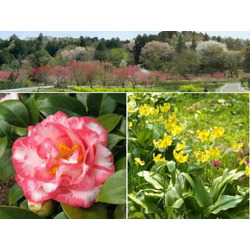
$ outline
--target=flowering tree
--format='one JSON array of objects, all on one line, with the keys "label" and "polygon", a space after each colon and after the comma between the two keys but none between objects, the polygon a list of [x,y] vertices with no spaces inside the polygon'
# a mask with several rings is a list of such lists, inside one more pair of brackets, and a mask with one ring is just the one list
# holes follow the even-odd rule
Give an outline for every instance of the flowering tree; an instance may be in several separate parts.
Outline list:
[{"label": "flowering tree", "polygon": [[10,76],[10,72],[6,71],[0,71],[0,81],[4,81],[8,80],[9,76]]},{"label": "flowering tree", "polygon": [[185,74],[185,76],[189,81],[190,79],[190,81],[194,79],[195,76],[192,74]]},{"label": "flowering tree", "polygon": [[216,79],[217,82],[217,84],[219,79],[223,79],[225,76],[225,74],[221,72],[217,72],[213,74],[212,73],[212,77]]},{"label": "flowering tree", "polygon": [[57,67],[52,68],[50,72],[50,80],[56,87],[60,87],[68,82],[71,78],[71,76],[69,68],[67,67],[55,66]]},{"label": "flowering tree", "polygon": [[44,83],[45,85],[49,82],[51,69],[52,69],[52,66],[48,65],[44,65],[46,66],[42,66],[35,68],[31,71],[30,78],[35,81],[37,82]]}]

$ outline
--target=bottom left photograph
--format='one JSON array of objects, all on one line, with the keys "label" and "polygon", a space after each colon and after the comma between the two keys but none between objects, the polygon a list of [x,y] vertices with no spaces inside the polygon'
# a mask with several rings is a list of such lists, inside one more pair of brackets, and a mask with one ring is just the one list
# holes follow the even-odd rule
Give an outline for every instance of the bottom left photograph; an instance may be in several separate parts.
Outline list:
[{"label": "bottom left photograph", "polygon": [[11,93],[7,94],[0,94],[0,219],[126,219],[126,94],[119,93],[115,94],[83,93],[79,94],[67,93]]}]

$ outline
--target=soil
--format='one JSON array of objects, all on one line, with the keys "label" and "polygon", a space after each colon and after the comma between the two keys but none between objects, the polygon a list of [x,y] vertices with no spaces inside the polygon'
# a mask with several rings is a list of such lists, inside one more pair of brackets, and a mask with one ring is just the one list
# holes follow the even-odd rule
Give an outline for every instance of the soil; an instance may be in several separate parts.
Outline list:
[{"label": "soil", "polygon": [[0,205],[9,205],[8,200],[8,194],[9,190],[12,186],[14,183],[14,178],[10,178],[9,180],[4,181],[0,180]]}]

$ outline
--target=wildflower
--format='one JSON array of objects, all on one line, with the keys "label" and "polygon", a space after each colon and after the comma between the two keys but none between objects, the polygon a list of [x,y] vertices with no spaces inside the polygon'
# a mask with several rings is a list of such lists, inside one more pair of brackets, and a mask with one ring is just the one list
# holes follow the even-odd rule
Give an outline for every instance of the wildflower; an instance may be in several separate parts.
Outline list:
[{"label": "wildflower", "polygon": [[220,168],[221,166],[221,165],[220,161],[211,161],[211,162],[215,167]]},{"label": "wildflower", "polygon": [[145,104],[144,105],[139,107],[139,111],[141,115],[146,116],[148,116],[150,113],[150,109],[149,105]]},{"label": "wildflower", "polygon": [[214,148],[210,148],[209,151],[208,151],[211,158],[215,158],[219,156],[220,156],[220,150],[216,147]]},{"label": "wildflower", "polygon": [[209,131],[203,130],[202,131],[198,130],[197,131],[197,135],[199,139],[203,142],[207,139],[210,133]]},{"label": "wildflower", "polygon": [[172,127],[171,132],[174,136],[177,135],[181,134],[181,133],[183,130],[183,125],[176,125],[175,123]]},{"label": "wildflower", "polygon": [[183,148],[187,145],[186,144],[183,140],[181,143],[177,144],[176,149],[178,151],[183,150],[181,149],[185,149]]},{"label": "wildflower", "polygon": [[131,122],[130,123],[129,121],[128,126],[130,129],[133,125],[133,123]]},{"label": "wildflower", "polygon": [[129,101],[131,102],[128,102],[127,108],[129,113],[132,113],[133,112],[135,107],[136,107],[136,103],[133,101]]},{"label": "wildflower", "polygon": [[176,160],[180,163],[185,163],[187,160],[189,156],[189,154],[184,155],[184,151],[182,149],[181,151],[177,153],[176,148],[173,152],[173,154]]},{"label": "wildflower", "polygon": [[153,140],[154,147],[157,149],[159,146],[159,142],[155,140]]},{"label": "wildflower", "polygon": [[211,137],[218,138],[219,138],[224,134],[225,130],[223,127],[214,127],[214,129],[211,134],[213,136]]},{"label": "wildflower", "polygon": [[175,124],[177,121],[176,114],[174,113],[171,115],[169,115],[168,120],[169,123],[171,124]]},{"label": "wildflower", "polygon": [[157,154],[157,155],[156,157],[154,153],[153,155],[153,159],[155,162],[156,163],[162,162],[166,162],[166,161],[165,157],[162,157],[162,154]]},{"label": "wildflower", "polygon": [[243,143],[238,143],[234,141],[232,144],[232,148],[233,148],[235,152],[239,152],[242,147],[243,147]]},{"label": "wildflower", "polygon": [[150,110],[150,114],[153,115],[158,115],[159,111],[159,107],[155,108],[151,107]]},{"label": "wildflower", "polygon": [[207,161],[210,157],[209,151],[206,150],[205,152],[199,151],[194,151],[194,154],[197,160],[198,161],[203,163]]},{"label": "wildflower", "polygon": [[174,124],[167,122],[165,122],[164,125],[166,130],[171,132]]},{"label": "wildflower", "polygon": [[248,178],[249,176],[249,168],[250,167],[246,166],[245,170],[245,174]]},{"label": "wildflower", "polygon": [[168,103],[164,103],[164,105],[162,106],[160,106],[161,112],[168,112],[170,109],[170,104]]},{"label": "wildflower", "polygon": [[136,165],[144,166],[145,164],[146,163],[139,158],[137,156],[134,160]]},{"label": "wildflower", "polygon": [[163,115],[160,115],[157,120],[157,122],[162,122],[164,119]]},{"label": "wildflower", "polygon": [[159,149],[167,147],[171,145],[172,143],[172,138],[165,133],[164,134],[164,138],[159,140],[160,141],[157,141],[153,140],[154,146],[155,148],[159,148]]}]

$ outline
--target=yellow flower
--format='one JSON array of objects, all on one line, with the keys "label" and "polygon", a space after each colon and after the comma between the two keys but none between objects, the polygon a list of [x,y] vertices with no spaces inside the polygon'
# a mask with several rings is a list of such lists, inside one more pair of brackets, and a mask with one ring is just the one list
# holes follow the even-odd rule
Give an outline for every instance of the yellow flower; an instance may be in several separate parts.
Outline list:
[{"label": "yellow flower", "polygon": [[246,166],[245,170],[245,174],[248,178],[249,176],[249,168],[250,167]]},{"label": "yellow flower", "polygon": [[128,126],[130,129],[133,125],[133,123],[131,122],[130,123],[129,121]]},{"label": "yellow flower", "polygon": [[209,151],[206,150],[205,152],[199,151],[194,151],[194,154],[197,160],[198,161],[203,163],[207,161],[208,160],[210,156]]},{"label": "yellow flower", "polygon": [[144,105],[139,107],[139,111],[141,115],[146,116],[148,116],[150,113],[150,109],[149,105],[145,104]]},{"label": "yellow flower", "polygon": [[164,105],[162,106],[160,106],[161,112],[168,112],[170,109],[170,104],[168,103],[164,103]]},{"label": "yellow flower", "polygon": [[216,147],[214,148],[210,148],[208,151],[211,158],[215,158],[219,156],[220,156],[220,150]]},{"label": "yellow flower", "polygon": [[162,122],[164,119],[163,115],[160,115],[157,120],[157,122]]},{"label": "yellow flower", "polygon": [[184,155],[183,156],[184,152],[182,149],[181,151],[177,153],[176,148],[173,152],[173,154],[176,160],[180,163],[185,163],[187,160],[189,156],[189,154]]},{"label": "yellow flower", "polygon": [[243,147],[243,143],[238,143],[234,141],[232,144],[232,148],[233,148],[235,152],[239,152],[242,147]]},{"label": "yellow flower", "polygon": [[171,124],[175,124],[177,121],[176,114],[174,113],[171,115],[169,115],[168,120],[169,123]]},{"label": "yellow flower", "polygon": [[159,113],[159,107],[155,108],[151,107],[150,110],[150,114],[153,115],[158,115]]},{"label": "yellow flower", "polygon": [[154,147],[157,149],[159,146],[159,142],[155,140],[153,140]]},{"label": "yellow flower", "polygon": [[153,155],[153,159],[155,162],[156,163],[162,162],[166,162],[166,161],[165,157],[162,157],[162,154],[157,154],[157,155],[156,157],[154,153]]},{"label": "yellow flower", "polygon": [[176,145],[176,150],[179,151],[183,149],[185,149],[183,148],[187,145],[186,144],[183,140],[182,142]]},{"label": "yellow flower", "polygon": [[172,138],[165,133],[164,134],[164,138],[159,140],[160,141],[157,141],[153,140],[154,146],[156,148],[162,149],[163,148],[170,146],[172,143]]},{"label": "yellow flower", "polygon": [[128,102],[127,108],[129,113],[132,113],[133,112],[136,105],[137,104],[133,101],[129,101],[131,102]]},{"label": "yellow flower", "polygon": [[203,142],[207,139],[210,133],[209,131],[203,130],[202,131],[198,130],[197,131],[197,135],[199,139]]},{"label": "yellow flower", "polygon": [[183,125],[176,125],[175,123],[172,127],[171,132],[174,136],[177,135],[181,134],[181,133],[183,130]]},{"label": "yellow flower", "polygon": [[134,159],[136,165],[144,166],[145,164],[145,162],[141,160],[141,159],[137,157],[137,158]]},{"label": "yellow flower", "polygon": [[224,134],[225,130],[223,127],[214,127],[214,129],[211,134],[213,136],[211,137],[218,138],[219,138]]},{"label": "yellow flower", "polygon": [[167,122],[165,122],[164,125],[166,130],[171,132],[174,124]]}]

